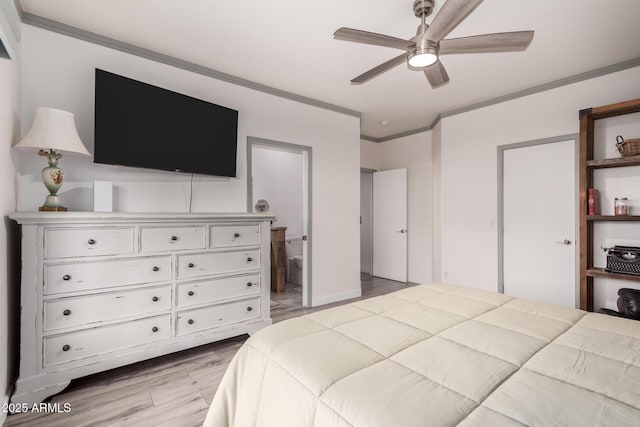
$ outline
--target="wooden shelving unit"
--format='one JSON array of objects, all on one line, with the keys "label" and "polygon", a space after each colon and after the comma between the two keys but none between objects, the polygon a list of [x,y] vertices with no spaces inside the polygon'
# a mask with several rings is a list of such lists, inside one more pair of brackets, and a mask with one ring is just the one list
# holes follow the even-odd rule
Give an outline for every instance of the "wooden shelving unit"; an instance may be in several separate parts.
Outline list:
[{"label": "wooden shelving unit", "polygon": [[587,221],[640,221],[640,216],[634,215],[617,216],[607,215],[587,215]]},{"label": "wooden shelving unit", "polygon": [[591,268],[586,271],[587,277],[595,277],[615,279],[621,280],[634,281],[640,281],[640,276],[636,275],[617,273],[606,271],[601,268]]},{"label": "wooden shelving unit", "polygon": [[630,157],[625,157],[610,159],[597,160],[593,160],[587,161],[587,167],[594,169],[609,168],[625,166],[633,166],[640,165],[640,156],[632,156]]},{"label": "wooden shelving unit", "polygon": [[640,276],[608,272],[593,266],[593,231],[594,223],[601,221],[640,221],[640,216],[627,216],[587,215],[587,189],[593,187],[594,171],[598,169],[634,166],[640,165],[640,156],[624,157],[598,160],[594,159],[594,126],[596,120],[628,114],[640,112],[640,99],[628,101],[579,111],[580,129],[580,185],[579,189],[580,193],[580,308],[584,310],[593,311],[593,279],[597,277],[640,282]]}]

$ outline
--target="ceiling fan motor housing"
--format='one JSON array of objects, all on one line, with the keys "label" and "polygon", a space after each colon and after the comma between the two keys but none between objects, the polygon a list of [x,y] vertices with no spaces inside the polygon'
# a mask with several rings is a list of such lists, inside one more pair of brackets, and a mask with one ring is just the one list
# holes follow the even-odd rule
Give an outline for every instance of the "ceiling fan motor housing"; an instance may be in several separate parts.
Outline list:
[{"label": "ceiling fan motor housing", "polygon": [[409,69],[416,71],[422,70],[425,68],[422,66],[417,67],[411,65],[411,61],[414,56],[419,55],[429,54],[435,56],[434,63],[437,59],[438,53],[437,43],[420,36],[417,36],[412,39],[416,42],[416,46],[412,48],[408,51],[407,60],[407,64]]},{"label": "ceiling fan motor housing", "polygon": [[433,11],[435,0],[414,0],[413,9],[416,17],[420,18],[430,16]]}]

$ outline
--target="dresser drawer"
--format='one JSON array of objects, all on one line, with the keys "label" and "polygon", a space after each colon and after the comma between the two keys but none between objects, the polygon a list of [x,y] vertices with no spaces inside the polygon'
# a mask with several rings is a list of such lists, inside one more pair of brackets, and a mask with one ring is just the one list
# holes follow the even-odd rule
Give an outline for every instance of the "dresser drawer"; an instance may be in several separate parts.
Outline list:
[{"label": "dresser drawer", "polygon": [[181,307],[218,301],[223,299],[249,297],[247,296],[259,295],[260,287],[260,274],[248,275],[208,280],[204,281],[185,283],[179,284],[177,290],[177,306]]},{"label": "dresser drawer", "polygon": [[228,324],[260,317],[260,298],[254,298],[252,299],[187,311],[182,312],[177,314],[177,336],[179,336],[204,330]]},{"label": "dresser drawer", "polygon": [[100,322],[135,316],[142,316],[163,311],[171,310],[171,285],[149,288],[132,291],[117,292],[79,297],[75,297],[44,301],[44,330],[48,331],[85,325],[96,322]]},{"label": "dresser drawer", "polygon": [[198,254],[178,255],[178,278],[188,278],[215,274],[239,272],[257,269],[260,267],[260,253],[259,249],[252,249],[254,250]]},{"label": "dresser drawer", "polygon": [[185,226],[183,227],[144,227],[140,229],[140,252],[145,253],[197,249],[205,249],[205,226]]},{"label": "dresser drawer", "polygon": [[210,226],[210,247],[214,248],[223,247],[228,247],[260,244],[260,229],[259,225],[225,225],[221,226]]},{"label": "dresser drawer", "polygon": [[118,286],[167,281],[171,279],[171,256],[159,256],[157,257],[150,257],[79,263],[51,264],[44,266],[44,294],[52,294],[84,290],[105,288]]},{"label": "dresser drawer", "polygon": [[171,337],[171,315],[166,315],[153,317],[96,328],[46,337],[43,340],[44,367],[60,364],[80,359],[103,354],[156,341],[167,340]]},{"label": "dresser drawer", "polygon": [[133,227],[107,227],[101,228],[60,229],[54,228],[45,229],[45,258],[49,259],[90,256],[129,254],[133,254]]}]

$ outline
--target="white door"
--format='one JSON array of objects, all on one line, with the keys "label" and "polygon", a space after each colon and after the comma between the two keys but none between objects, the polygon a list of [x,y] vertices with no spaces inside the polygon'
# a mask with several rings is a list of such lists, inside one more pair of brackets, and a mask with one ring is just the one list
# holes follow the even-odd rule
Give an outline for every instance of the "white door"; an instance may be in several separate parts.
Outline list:
[{"label": "white door", "polygon": [[361,172],[361,186],[360,197],[361,201],[360,216],[360,243],[361,265],[361,272],[372,274],[372,233],[372,223],[373,217],[372,213],[373,205],[373,174]]},{"label": "white door", "polygon": [[575,219],[576,215],[575,154],[575,141],[565,141],[504,150],[503,199],[503,272],[505,294],[557,304],[569,307],[576,307],[576,270]]},{"label": "white door", "polygon": [[407,282],[407,169],[397,169],[373,173],[373,275],[375,276],[403,282]]}]

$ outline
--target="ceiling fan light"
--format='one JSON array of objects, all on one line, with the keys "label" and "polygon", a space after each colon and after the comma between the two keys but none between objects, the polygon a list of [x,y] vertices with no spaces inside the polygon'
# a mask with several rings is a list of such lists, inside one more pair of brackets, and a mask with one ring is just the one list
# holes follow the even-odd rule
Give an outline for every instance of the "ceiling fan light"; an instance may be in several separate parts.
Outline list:
[{"label": "ceiling fan light", "polygon": [[422,54],[416,54],[409,57],[408,62],[411,67],[418,68],[423,68],[429,66],[433,64],[437,61],[438,57],[434,54],[428,53],[424,53]]},{"label": "ceiling fan light", "polygon": [[411,51],[408,56],[408,66],[415,68],[423,68],[431,65],[435,63],[438,59],[435,48],[430,47],[426,47],[422,48],[417,48]]}]

